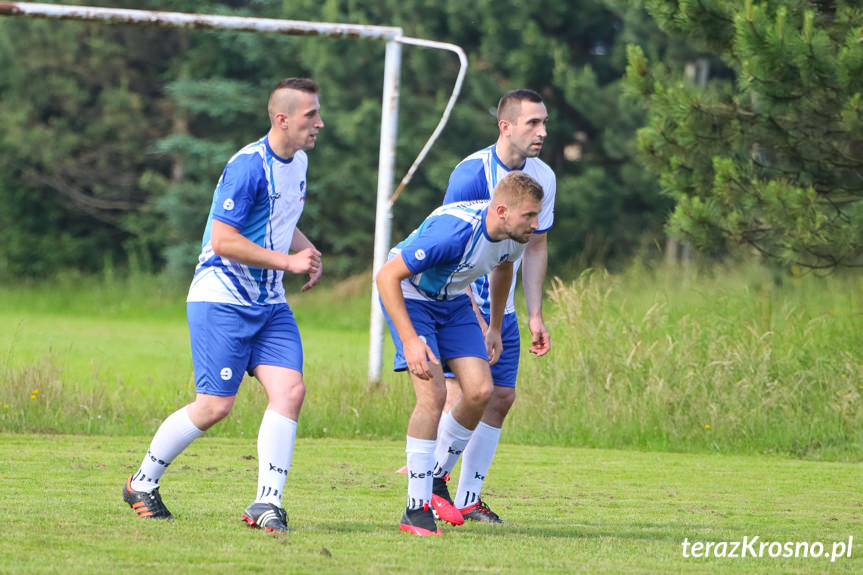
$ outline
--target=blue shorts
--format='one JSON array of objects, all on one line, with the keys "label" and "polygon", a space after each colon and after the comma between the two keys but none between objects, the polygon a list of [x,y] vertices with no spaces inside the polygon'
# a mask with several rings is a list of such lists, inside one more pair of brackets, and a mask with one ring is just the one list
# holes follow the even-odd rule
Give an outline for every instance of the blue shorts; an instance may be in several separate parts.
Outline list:
[{"label": "blue shorts", "polygon": [[[503,349],[501,356],[495,364],[490,367],[494,385],[505,387],[515,388],[517,379],[520,351],[520,334],[517,316],[515,313],[504,314],[501,333]],[[450,372],[445,370],[445,377],[450,378],[456,377]],[[484,321],[489,322],[489,316],[483,314]]]},{"label": "blue shorts", "polygon": [[[407,311],[416,332],[434,352],[437,358],[443,362],[447,359],[462,357],[478,357],[487,361],[488,357],[484,339],[471,304],[470,298],[465,294],[451,300],[437,301],[413,300],[405,299]],[[394,371],[405,371],[407,367],[400,338],[389,316],[384,308],[384,313],[396,350],[394,361]]]},{"label": "blue shorts", "polygon": [[196,392],[219,396],[235,396],[245,373],[251,374],[256,366],[263,364],[289,368],[302,373],[303,353],[298,327],[288,304],[246,306],[231,304],[204,302],[187,302],[187,312],[196,385]]}]

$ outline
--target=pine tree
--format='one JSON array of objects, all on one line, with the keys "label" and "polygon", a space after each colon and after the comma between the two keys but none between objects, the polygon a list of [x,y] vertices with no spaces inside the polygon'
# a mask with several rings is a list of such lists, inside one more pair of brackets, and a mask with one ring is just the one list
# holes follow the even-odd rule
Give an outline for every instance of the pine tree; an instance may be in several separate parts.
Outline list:
[{"label": "pine tree", "polygon": [[704,87],[683,80],[680,73],[648,61],[638,46],[629,46],[628,79],[631,89],[641,97],[649,112],[649,124],[639,131],[639,148],[646,166],[660,176],[662,190],[677,202],[670,224],[673,231],[707,252],[722,252],[733,245],[747,245],[779,261],[821,269],[863,264],[863,123],[861,96],[863,89],[863,13],[856,2],[834,1],[648,0],[647,9],[666,33],[681,37],[720,59],[734,74],[729,78],[714,78]]}]

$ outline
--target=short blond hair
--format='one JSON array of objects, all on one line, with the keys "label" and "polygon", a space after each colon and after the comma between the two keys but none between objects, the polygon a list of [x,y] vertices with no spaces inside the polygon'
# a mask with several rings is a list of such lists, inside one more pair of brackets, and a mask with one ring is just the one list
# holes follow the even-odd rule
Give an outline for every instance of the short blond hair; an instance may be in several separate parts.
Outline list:
[{"label": "short blond hair", "polygon": [[494,203],[503,204],[510,208],[513,208],[520,205],[525,199],[529,197],[540,203],[545,195],[541,185],[534,179],[523,171],[517,170],[513,170],[506,174],[496,185],[494,191]]}]

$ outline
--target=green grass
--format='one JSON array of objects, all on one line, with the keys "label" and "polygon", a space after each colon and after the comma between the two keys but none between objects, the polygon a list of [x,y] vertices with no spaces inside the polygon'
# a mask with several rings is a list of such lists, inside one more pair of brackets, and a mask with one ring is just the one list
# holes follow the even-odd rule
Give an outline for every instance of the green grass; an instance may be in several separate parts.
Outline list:
[{"label": "green grass", "polygon": [[672,450],[688,447],[723,452],[778,452],[823,459],[863,460],[863,292],[860,276],[785,278],[772,276],[760,269],[715,269],[708,273],[655,273],[635,269],[619,276],[590,271],[573,282],[554,281],[548,293],[552,304],[547,323],[552,336],[554,356],[547,359],[525,358],[520,374],[520,401],[512,416],[514,440],[607,447]]},{"label": "green grass", "polygon": [[[443,525],[444,538],[416,538],[400,532],[396,526],[405,497],[405,477],[394,472],[404,461],[403,441],[299,439],[284,498],[293,531],[284,537],[247,529],[238,518],[254,493],[256,467],[254,439],[202,437],[177,459],[162,481],[163,498],[176,517],[172,522],[140,521],[121,500],[122,483],[144,454],[150,436],[91,436],[0,434],[0,519],[5,527],[0,543],[0,573],[216,573],[235,572],[340,573],[579,573],[860,573],[863,567],[863,504],[859,464],[803,461],[774,456],[749,457],[702,454],[662,454],[592,449],[502,445],[484,495],[511,525],[501,526],[470,524],[458,528]],[[822,542],[828,548],[853,536],[852,556],[831,562],[826,558],[683,558],[682,541],[740,541],[757,536],[763,541]]]},{"label": "green grass", "polygon": [[[516,443],[724,453],[780,453],[820,460],[863,461],[863,281],[859,274],[824,278],[781,276],[756,268],[651,271],[635,267],[620,275],[591,271],[571,282],[549,281],[545,314],[554,346],[544,359],[523,354],[516,405],[508,419],[503,440]],[[188,402],[194,395],[184,301],[185,287],[146,277],[107,283],[96,280],[0,289],[0,425],[0,431],[123,434],[149,435],[167,414]],[[305,437],[401,438],[414,397],[405,376],[388,371],[393,349],[387,337],[383,383],[367,385],[369,277],[362,277],[290,297],[304,340],[308,394],[302,417]],[[255,436],[265,398],[258,383],[246,379],[232,414],[211,432],[222,437]]]}]

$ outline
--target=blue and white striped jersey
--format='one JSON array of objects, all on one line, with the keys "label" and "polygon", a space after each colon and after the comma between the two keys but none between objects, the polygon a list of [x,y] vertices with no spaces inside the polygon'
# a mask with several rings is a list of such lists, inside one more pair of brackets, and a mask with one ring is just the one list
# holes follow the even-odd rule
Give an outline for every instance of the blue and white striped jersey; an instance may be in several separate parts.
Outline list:
[{"label": "blue and white striped jersey", "polygon": [[487,234],[485,220],[490,201],[460,202],[439,207],[426,218],[419,227],[390,251],[389,259],[401,255],[412,275],[401,283],[403,296],[407,299],[422,300],[450,300],[464,294],[467,287],[480,276],[484,276],[505,261],[514,262],[521,256],[526,245],[511,239],[494,241]]},{"label": "blue and white striped jersey", "polygon": [[217,184],[202,241],[202,249],[187,300],[246,305],[266,305],[285,302],[283,271],[263,269],[241,264],[219,256],[213,252],[211,241],[212,220],[217,220],[237,228],[246,238],[265,248],[289,254],[296,225],[304,207],[306,192],[306,175],[308,159],[304,151],[297,151],[293,158],[285,159],[274,154],[265,137],[239,150],[228,162]]},{"label": "blue and white striped jersey", "polygon": [[[498,182],[511,170],[501,162],[496,153],[496,146],[492,145],[476,152],[467,157],[455,167],[450,176],[444,200],[444,205],[455,202],[490,199]],[[544,193],[537,234],[548,232],[553,227],[556,186],[555,174],[547,164],[538,158],[527,158],[520,170],[529,175],[541,185]],[[475,301],[483,313],[490,314],[490,303],[488,299],[488,277],[479,277],[471,287]],[[513,279],[506,307],[506,313],[515,313],[514,297],[517,273],[521,262],[521,257],[515,262]]]}]

